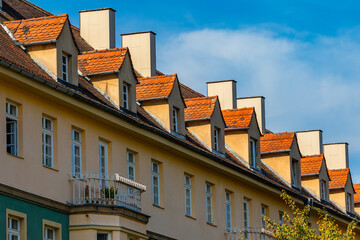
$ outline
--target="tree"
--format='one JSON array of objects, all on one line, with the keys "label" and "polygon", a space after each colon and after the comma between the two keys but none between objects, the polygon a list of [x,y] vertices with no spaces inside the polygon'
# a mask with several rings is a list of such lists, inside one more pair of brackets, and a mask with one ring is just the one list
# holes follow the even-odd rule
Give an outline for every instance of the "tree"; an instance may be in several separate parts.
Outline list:
[{"label": "tree", "polygon": [[319,219],[317,222],[318,228],[318,232],[310,226],[308,222],[311,208],[308,204],[301,209],[296,205],[294,201],[284,190],[281,195],[282,198],[286,204],[290,208],[293,218],[288,213],[284,212],[283,219],[284,217],[284,223],[280,224],[276,222],[268,217],[265,217],[267,223],[267,227],[274,235],[275,239],[284,240],[291,240],[295,239],[308,240],[355,240],[355,234],[354,230],[356,226],[356,222],[354,221],[350,222],[347,228],[346,232],[342,232],[339,227],[335,222],[335,220],[330,217],[324,209],[317,209],[319,215]]}]

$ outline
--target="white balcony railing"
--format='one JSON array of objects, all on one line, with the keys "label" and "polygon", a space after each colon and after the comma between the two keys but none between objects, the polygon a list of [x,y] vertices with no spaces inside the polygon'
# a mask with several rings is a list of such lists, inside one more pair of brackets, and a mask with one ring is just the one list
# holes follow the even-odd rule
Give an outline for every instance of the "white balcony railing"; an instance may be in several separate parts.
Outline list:
[{"label": "white balcony railing", "polygon": [[141,208],[141,193],[146,191],[146,186],[121,176],[118,174],[101,174],[97,172],[85,172],[83,173],[79,173],[72,177],[71,178],[73,185],[73,205],[83,205],[92,204],[112,206],[119,206],[140,212]]},{"label": "white balcony railing", "polygon": [[275,240],[275,239],[271,232],[263,228],[233,228],[229,229],[226,229],[225,232],[226,240]]}]

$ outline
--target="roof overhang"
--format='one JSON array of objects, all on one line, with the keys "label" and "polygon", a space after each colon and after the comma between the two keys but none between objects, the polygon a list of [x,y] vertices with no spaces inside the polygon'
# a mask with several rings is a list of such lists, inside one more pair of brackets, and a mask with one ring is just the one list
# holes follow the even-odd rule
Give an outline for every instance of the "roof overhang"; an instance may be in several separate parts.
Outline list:
[{"label": "roof overhang", "polygon": [[284,150],[279,150],[264,152],[262,152],[261,155],[271,154],[276,153],[287,153],[291,151],[291,149],[288,149]]}]

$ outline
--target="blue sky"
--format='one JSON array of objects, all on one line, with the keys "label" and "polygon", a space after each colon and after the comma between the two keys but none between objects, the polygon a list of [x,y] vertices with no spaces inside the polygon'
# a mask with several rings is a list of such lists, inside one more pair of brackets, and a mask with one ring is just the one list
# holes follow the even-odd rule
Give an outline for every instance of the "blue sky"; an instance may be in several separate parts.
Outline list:
[{"label": "blue sky", "polygon": [[151,30],[157,33],[157,68],[164,73],[178,73],[180,81],[201,92],[206,93],[205,82],[215,80],[233,79],[237,80],[238,97],[261,95],[266,97],[267,128],[276,131],[291,131],[315,129],[322,129],[324,133],[324,143],[348,142],[350,151],[350,165],[354,182],[360,182],[360,20],[358,12],[360,1],[313,1],[305,0],[299,1],[277,0],[227,1],[152,1],[109,1],[79,0],[75,1],[65,0],[59,1],[31,0],[36,4],[55,14],[69,13],[72,24],[79,26],[78,10],[106,7],[111,7],[117,10],[116,17],[117,43],[120,47],[120,33]]}]

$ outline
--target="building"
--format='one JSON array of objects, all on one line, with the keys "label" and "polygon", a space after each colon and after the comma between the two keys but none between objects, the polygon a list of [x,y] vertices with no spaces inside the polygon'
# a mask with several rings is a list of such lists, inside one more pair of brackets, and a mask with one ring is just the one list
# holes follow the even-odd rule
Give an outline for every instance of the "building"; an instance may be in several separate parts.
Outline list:
[{"label": "building", "polygon": [[[72,239],[106,240],[115,239],[235,239],[242,234],[248,239],[264,239],[272,236],[266,229],[265,215],[282,222],[282,213],[287,210],[279,196],[282,190],[286,190],[298,203],[326,209],[343,230],[357,215],[358,197],[351,181],[347,144],[323,144],[321,130],[291,133],[273,133],[266,129],[265,101],[263,97],[236,98],[236,81],[230,80],[208,83],[208,97],[182,84],[176,74],[165,75],[156,70],[155,33],[149,32],[122,34],[122,48],[115,48],[115,10],[108,8],[80,12],[81,24],[80,29],[72,25],[67,15],[54,15],[25,0],[0,0],[0,135],[0,145],[4,147],[0,154],[0,239]],[[315,225],[319,217],[313,209],[310,224]]]}]

